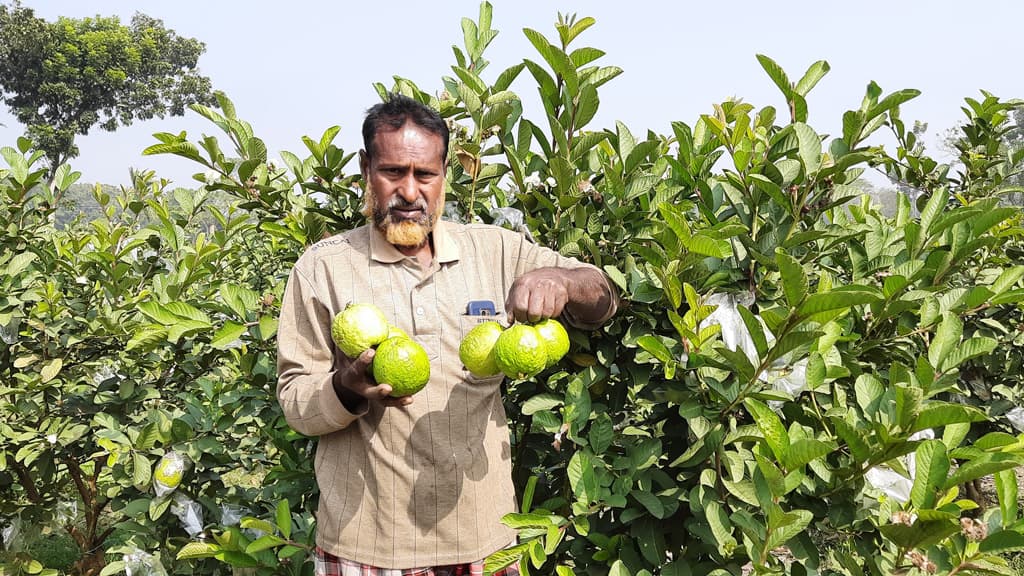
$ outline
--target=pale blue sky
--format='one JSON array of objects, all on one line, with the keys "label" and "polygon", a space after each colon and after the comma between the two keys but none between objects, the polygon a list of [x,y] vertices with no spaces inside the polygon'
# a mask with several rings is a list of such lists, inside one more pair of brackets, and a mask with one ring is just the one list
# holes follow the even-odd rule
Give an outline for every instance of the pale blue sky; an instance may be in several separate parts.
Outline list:
[{"label": "pale blue sky", "polygon": [[[858,2],[764,1],[703,2],[494,0],[493,27],[500,31],[486,55],[492,63],[483,76],[488,80],[524,58],[540,59],[521,31],[526,26],[552,37],[558,11],[593,17],[598,21],[575,44],[597,47],[608,53],[599,64],[620,66],[625,72],[601,89],[601,109],[590,128],[610,127],[619,119],[638,135],[649,129],[668,135],[672,120],[692,124],[715,103],[736,95],[757,106],[785,107],[782,98],[755,58],[759,52],[774,58],[795,81],[814,60],[825,59],[833,68],[809,96],[810,124],[821,132],[838,133],[843,111],[858,108],[868,81],[875,80],[886,93],[904,88],[918,88],[923,94],[903,107],[903,119],[929,121],[929,146],[937,156],[934,137],[960,120],[964,96],[978,97],[981,88],[1004,98],[1024,97],[1024,77],[1019,72],[1019,36],[1024,18],[1024,3],[1013,1],[936,1],[866,0]],[[342,126],[338,142],[348,151],[357,151],[362,113],[378,99],[370,84],[379,81],[390,87],[392,74],[410,78],[423,89],[438,92],[442,75],[451,75],[452,44],[461,45],[461,17],[477,18],[478,1],[411,2],[400,0],[370,2],[178,0],[22,0],[42,17],[118,15],[127,23],[136,10],[162,19],[167,27],[207,43],[200,69],[235,102],[238,112],[266,142],[272,157],[283,149],[305,156],[301,135],[319,136],[330,125]],[[97,130],[77,140],[82,154],[71,162],[87,182],[128,183],[128,166],[151,168],[182,186],[194,186],[191,176],[199,167],[181,158],[141,156],[155,131],[186,132],[194,139],[218,129],[191,111],[185,116],[137,123],[110,134]],[[525,71],[511,88],[524,97],[527,115],[540,123],[532,78]],[[0,145],[11,145],[24,129],[3,109],[0,114]]]}]

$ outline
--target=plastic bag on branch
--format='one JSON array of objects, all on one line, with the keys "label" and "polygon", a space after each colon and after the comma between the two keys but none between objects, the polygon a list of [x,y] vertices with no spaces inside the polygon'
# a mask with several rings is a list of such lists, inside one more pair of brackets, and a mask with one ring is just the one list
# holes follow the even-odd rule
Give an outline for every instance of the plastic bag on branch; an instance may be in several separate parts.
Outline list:
[{"label": "plastic bag on branch", "polygon": [[753,296],[748,293],[744,294],[728,293],[713,293],[706,298],[705,305],[717,307],[701,324],[701,329],[713,325],[719,325],[721,329],[720,334],[722,342],[728,349],[742,351],[755,366],[759,361],[757,350],[752,338],[738,310],[738,305],[742,304],[748,307],[753,303]]},{"label": "plastic bag on branch", "polygon": [[78,502],[75,500],[66,500],[58,503],[54,520],[57,526],[63,526],[76,523],[79,518],[78,509]]},{"label": "plastic bag on branch", "polygon": [[104,365],[96,370],[93,374],[92,378],[93,382],[96,386],[100,386],[109,381],[120,377],[113,365]]},{"label": "plastic bag on branch", "polygon": [[1024,408],[1017,406],[1005,413],[1005,416],[1012,426],[1019,431],[1024,431]]},{"label": "plastic bag on branch", "polygon": [[226,526],[233,526],[238,525],[243,517],[249,515],[249,511],[244,507],[236,504],[226,503],[221,504],[221,525]]},{"label": "plastic bag on branch", "polygon": [[152,555],[141,550],[135,550],[123,556],[124,568],[126,576],[168,576],[166,571],[161,562]]},{"label": "plastic bag on branch", "polygon": [[489,213],[492,219],[494,225],[500,226],[523,233],[529,241],[533,242],[535,241],[529,229],[526,225],[524,215],[520,210],[510,207],[492,207]]},{"label": "plastic bag on branch", "polygon": [[18,318],[14,318],[7,325],[0,325],[0,341],[3,341],[5,344],[12,345],[18,342],[18,333],[20,324],[20,320]]},{"label": "plastic bag on branch", "polygon": [[[909,500],[916,474],[916,456],[913,452],[901,457],[909,474],[908,478],[886,467],[873,467],[866,472],[864,477],[868,484],[904,505]],[[935,439],[935,432],[929,428],[915,433],[909,436],[909,440]]]},{"label": "plastic bag on branch", "polygon": [[180,485],[181,481],[189,466],[189,462],[186,456],[176,451],[168,451],[157,464],[152,475],[154,489],[158,497],[163,496],[173,491]]},{"label": "plastic bag on branch", "polygon": [[174,495],[174,500],[171,505],[170,510],[180,521],[183,528],[191,537],[195,538],[203,532],[204,528],[203,515],[201,505],[182,494],[178,493]]},{"label": "plastic bag on branch", "polygon": [[[794,398],[798,397],[807,387],[807,378],[806,373],[807,359],[801,359],[795,362],[787,354],[775,362],[761,375],[761,379],[771,385],[774,390],[783,392]],[[773,400],[767,404],[778,413],[781,409],[784,402]]]},{"label": "plastic bag on branch", "polygon": [[[244,517],[252,515],[248,508],[235,504],[226,503],[221,505],[221,524],[224,526],[234,526],[239,525]],[[253,528],[245,528],[241,532],[253,541],[266,534],[264,531]]]},{"label": "plastic bag on branch", "polygon": [[12,552],[19,552],[24,551],[25,545],[21,525],[21,521],[18,516],[13,518],[0,518],[0,550],[4,550]]},{"label": "plastic bag on branch", "polygon": [[444,219],[450,221],[462,224],[467,222],[459,210],[457,201],[447,201],[444,205],[443,215]]},{"label": "plastic bag on branch", "polygon": [[[701,328],[716,324],[720,326],[722,342],[728,349],[742,351],[756,367],[760,362],[756,347],[745,323],[738,310],[738,305],[743,305],[749,308],[755,301],[750,293],[716,293],[708,296],[705,303],[717,307],[703,322]],[[794,360],[794,354],[788,353],[774,362],[758,376],[760,380],[771,385],[774,390],[781,391],[795,398],[806,390],[806,376],[807,358]],[[762,324],[768,345],[772,346],[776,338],[767,327]],[[782,408],[782,401],[770,401],[769,406],[777,412]]]}]

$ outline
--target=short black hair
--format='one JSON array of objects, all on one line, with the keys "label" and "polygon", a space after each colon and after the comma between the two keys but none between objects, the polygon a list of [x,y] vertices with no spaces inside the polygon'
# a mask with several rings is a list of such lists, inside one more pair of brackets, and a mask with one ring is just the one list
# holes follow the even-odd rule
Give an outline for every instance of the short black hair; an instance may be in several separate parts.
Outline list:
[{"label": "short black hair", "polygon": [[443,142],[442,157],[442,162],[446,162],[449,143],[449,130],[447,124],[436,110],[412,98],[396,93],[390,93],[387,100],[377,104],[368,109],[362,127],[363,145],[367,157],[371,157],[373,153],[373,145],[375,136],[381,128],[397,129],[402,127],[407,121],[411,121],[416,125],[435,135],[441,136]]}]

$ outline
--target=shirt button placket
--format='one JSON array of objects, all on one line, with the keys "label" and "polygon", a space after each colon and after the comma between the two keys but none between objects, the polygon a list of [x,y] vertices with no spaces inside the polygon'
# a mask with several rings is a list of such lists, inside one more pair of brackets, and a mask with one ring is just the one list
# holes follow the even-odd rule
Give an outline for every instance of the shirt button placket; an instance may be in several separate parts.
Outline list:
[{"label": "shirt button placket", "polygon": [[434,287],[429,279],[421,282],[412,289],[411,296],[411,308],[414,327],[417,334],[437,334],[439,328],[436,324],[438,320],[433,299]]},{"label": "shirt button placket", "polygon": [[412,319],[415,332],[419,334],[423,334],[430,333],[428,317],[422,291],[418,286],[412,292],[411,306],[412,310]]}]

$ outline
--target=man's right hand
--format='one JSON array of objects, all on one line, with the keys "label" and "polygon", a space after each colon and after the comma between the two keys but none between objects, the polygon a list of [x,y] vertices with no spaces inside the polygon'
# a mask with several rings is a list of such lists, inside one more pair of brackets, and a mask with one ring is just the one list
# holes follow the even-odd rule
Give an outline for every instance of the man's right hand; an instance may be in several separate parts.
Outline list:
[{"label": "man's right hand", "polygon": [[344,367],[334,374],[333,385],[340,400],[351,412],[359,412],[362,401],[375,401],[389,407],[404,406],[412,403],[412,397],[408,396],[395,398],[390,396],[393,387],[386,383],[377,383],[372,376],[371,367],[375,352],[373,349],[368,349],[354,359],[345,362]]}]

